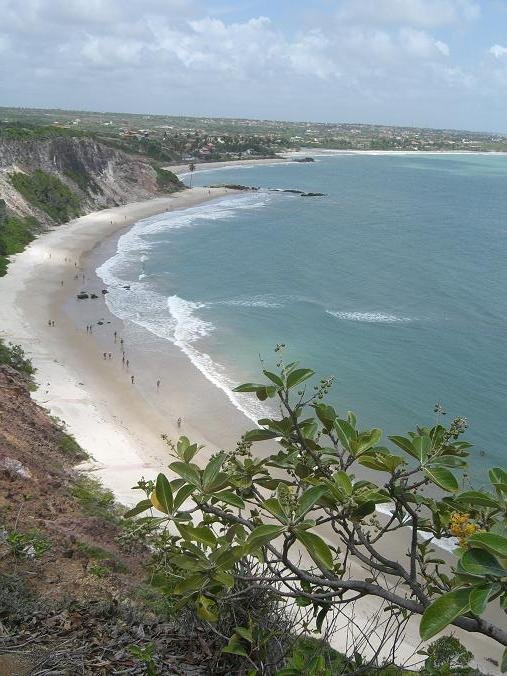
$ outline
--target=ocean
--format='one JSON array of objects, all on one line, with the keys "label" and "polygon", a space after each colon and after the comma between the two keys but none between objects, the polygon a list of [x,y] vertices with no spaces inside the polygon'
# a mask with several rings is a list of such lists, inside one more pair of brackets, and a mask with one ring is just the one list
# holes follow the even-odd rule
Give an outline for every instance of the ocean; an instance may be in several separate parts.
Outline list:
[{"label": "ocean", "polygon": [[[263,363],[272,367],[276,360],[274,345],[285,343],[284,358],[314,369],[321,376],[335,376],[335,384],[328,398],[340,411],[355,410],[360,427],[378,426],[387,434],[404,434],[418,425],[433,425],[436,401],[447,411],[444,422],[463,415],[470,421],[467,438],[475,444],[471,460],[472,476],[481,483],[488,467],[505,465],[503,424],[506,418],[507,274],[507,156],[463,154],[335,154],[315,155],[316,162],[242,166],[194,173],[193,185],[236,183],[260,187],[258,192],[229,196],[187,210],[165,213],[140,221],[118,239],[117,251],[96,270],[109,289],[106,301],[113,314],[175,344],[185,356],[241,410],[253,420],[265,414],[266,406],[247,395],[234,395],[231,388],[241,382],[259,379]],[[326,197],[304,197],[272,190],[291,189],[326,193]]]}]

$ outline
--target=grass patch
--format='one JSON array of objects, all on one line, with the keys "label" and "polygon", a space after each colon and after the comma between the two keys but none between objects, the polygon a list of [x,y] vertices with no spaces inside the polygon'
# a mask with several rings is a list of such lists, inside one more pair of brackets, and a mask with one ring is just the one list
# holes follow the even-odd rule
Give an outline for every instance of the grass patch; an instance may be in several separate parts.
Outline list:
[{"label": "grass patch", "polygon": [[10,174],[11,183],[31,204],[43,210],[54,220],[59,223],[65,222],[80,214],[80,199],[57,177],[36,169],[31,175],[19,172]]},{"label": "grass patch", "polygon": [[75,461],[85,460],[90,456],[83,450],[71,434],[61,430],[59,434],[58,445],[59,450],[66,456]]},{"label": "grass patch", "polygon": [[85,476],[80,476],[72,488],[71,493],[78,501],[81,505],[85,514],[102,518],[105,520],[116,523],[120,521],[122,510],[119,505],[116,504],[114,494],[109,490],[104,488],[98,480]]},{"label": "grass patch", "polygon": [[113,553],[107,550],[97,546],[90,545],[81,541],[77,546],[80,552],[81,552],[89,559],[98,562],[106,560],[110,560],[114,562],[114,571],[121,573],[128,573],[129,571],[127,566]]}]

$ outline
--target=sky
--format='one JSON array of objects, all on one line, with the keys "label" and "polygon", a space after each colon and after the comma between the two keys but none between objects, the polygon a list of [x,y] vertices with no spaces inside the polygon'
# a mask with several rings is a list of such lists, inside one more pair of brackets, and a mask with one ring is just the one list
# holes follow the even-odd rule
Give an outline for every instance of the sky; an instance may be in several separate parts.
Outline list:
[{"label": "sky", "polygon": [[106,111],[291,120],[370,123],[507,132],[507,0],[0,0],[0,105]]}]

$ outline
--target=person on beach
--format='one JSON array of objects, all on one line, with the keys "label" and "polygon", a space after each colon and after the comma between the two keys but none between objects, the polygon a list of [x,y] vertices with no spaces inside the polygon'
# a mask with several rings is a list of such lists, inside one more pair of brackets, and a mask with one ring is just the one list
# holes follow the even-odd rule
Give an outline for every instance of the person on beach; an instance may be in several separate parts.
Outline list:
[{"label": "person on beach", "polygon": [[131,383],[134,384],[134,375],[131,375]]},{"label": "person on beach", "polygon": [[65,285],[64,284],[64,282],[62,279],[61,281],[61,286]]},{"label": "person on beach", "polygon": [[160,381],[161,383],[160,379],[158,379],[156,385],[157,386],[157,390],[158,390],[160,386]]},{"label": "person on beach", "polygon": [[129,361],[127,358],[126,363],[126,367],[128,371],[129,368]]},{"label": "person on beach", "polygon": [[55,325],[55,321],[53,319],[52,321],[52,327],[56,326]]},{"label": "person on beach", "polygon": [[117,340],[117,333],[118,332],[114,331],[114,340],[115,344]]},{"label": "person on beach", "polygon": [[179,417],[178,416],[177,423],[178,428],[180,428],[182,423],[182,419],[183,418]]},{"label": "person on beach", "polygon": [[51,320],[48,320],[48,326],[52,326],[52,324]]},{"label": "person on beach", "polygon": [[122,365],[125,366],[125,357],[123,354],[122,359]]},{"label": "person on beach", "polygon": [[107,355],[105,351],[103,354],[104,361],[105,360],[107,359]]},{"label": "person on beach", "polygon": [[123,346],[124,342],[122,338],[120,338],[120,345],[123,349]]},{"label": "person on beach", "polygon": [[109,352],[108,355],[108,359],[111,360],[112,358],[112,353]]}]

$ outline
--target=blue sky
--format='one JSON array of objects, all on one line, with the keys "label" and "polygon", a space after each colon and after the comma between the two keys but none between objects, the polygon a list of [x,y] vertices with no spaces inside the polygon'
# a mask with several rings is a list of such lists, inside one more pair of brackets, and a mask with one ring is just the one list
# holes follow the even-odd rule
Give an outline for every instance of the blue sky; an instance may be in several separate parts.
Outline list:
[{"label": "blue sky", "polygon": [[0,104],[156,113],[328,121],[342,121],[457,128],[507,132],[507,0],[258,0],[0,0]]}]

